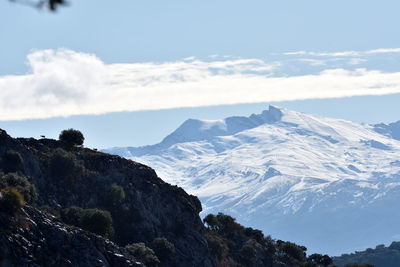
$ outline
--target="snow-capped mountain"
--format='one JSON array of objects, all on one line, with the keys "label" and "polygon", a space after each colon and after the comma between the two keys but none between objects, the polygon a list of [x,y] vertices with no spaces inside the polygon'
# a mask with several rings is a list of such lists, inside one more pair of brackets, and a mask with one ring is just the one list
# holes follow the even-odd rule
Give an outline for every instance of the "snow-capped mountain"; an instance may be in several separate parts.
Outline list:
[{"label": "snow-capped mountain", "polygon": [[240,222],[260,229],[276,238],[303,243],[313,252],[327,253],[334,255],[400,239],[400,142],[391,137],[385,127],[363,125],[340,119],[333,119],[291,111],[270,106],[268,111],[248,117],[232,117],[221,120],[187,120],[159,144],[135,148],[113,148],[106,151],[139,161],[154,168],[160,177],[170,183],[179,185],[190,193],[198,196],[203,204],[203,214],[222,212],[232,215]]}]

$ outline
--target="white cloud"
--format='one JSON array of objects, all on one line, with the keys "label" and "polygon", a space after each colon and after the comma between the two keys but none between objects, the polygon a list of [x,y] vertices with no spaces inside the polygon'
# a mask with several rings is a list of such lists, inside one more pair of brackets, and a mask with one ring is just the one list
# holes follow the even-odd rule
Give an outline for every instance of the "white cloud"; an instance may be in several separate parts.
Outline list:
[{"label": "white cloud", "polygon": [[354,57],[359,56],[376,54],[393,53],[400,53],[400,48],[379,48],[381,49],[376,49],[364,51],[352,51],[330,52],[325,52],[303,51],[292,51],[283,53],[283,55],[292,56],[305,56],[326,57]]},{"label": "white cloud", "polygon": [[44,50],[28,54],[28,63],[32,71],[27,75],[0,76],[0,120],[11,120],[35,118],[44,118],[82,114],[98,114],[111,112],[149,110],[231,104],[326,98],[346,97],[360,95],[378,95],[400,93],[400,72],[385,73],[380,71],[363,69],[349,70],[341,68],[329,69],[310,75],[273,77],[274,70],[282,67],[280,62],[269,63],[258,59],[232,59],[204,61],[194,58],[187,58],[180,61],[159,63],[105,64],[96,56],[67,50]]},{"label": "white cloud", "polygon": [[352,51],[332,52],[322,52],[304,51],[294,51],[290,52],[287,52],[283,54],[285,55],[289,55],[289,56],[293,55],[302,56],[306,55],[310,56],[323,57],[339,57],[356,56],[360,55],[360,52],[356,51]]},{"label": "white cloud", "polygon": [[302,59],[299,59],[299,61],[305,62],[310,64],[312,66],[322,66],[327,64],[326,61],[317,59],[304,58],[300,58]]},{"label": "white cloud", "polygon": [[358,65],[362,63],[367,62],[367,59],[361,58],[351,58],[350,60],[349,58],[348,64],[351,65]]},{"label": "white cloud", "polygon": [[400,48],[379,48],[381,49],[376,49],[367,51],[364,53],[369,54],[374,54],[391,53],[400,53]]}]

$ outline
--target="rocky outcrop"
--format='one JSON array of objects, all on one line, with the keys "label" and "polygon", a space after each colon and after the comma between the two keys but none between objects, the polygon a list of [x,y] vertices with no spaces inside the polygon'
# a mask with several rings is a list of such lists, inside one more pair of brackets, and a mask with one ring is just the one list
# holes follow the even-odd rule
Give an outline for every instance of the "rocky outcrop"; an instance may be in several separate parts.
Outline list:
[{"label": "rocky outcrop", "polygon": [[26,206],[23,210],[19,211],[14,217],[4,213],[0,213],[0,266],[144,266],[136,261],[129,253],[112,242],[94,234],[87,232],[75,227],[67,226],[54,218],[34,208]]},{"label": "rocky outcrop", "polygon": [[[201,210],[201,204],[197,197],[189,195],[181,188],[167,184],[159,178],[153,169],[141,164],[115,156],[84,148],[78,148],[68,152],[74,156],[80,167],[79,171],[65,178],[58,176],[51,172],[50,159],[55,150],[63,147],[61,143],[55,140],[45,139],[38,140],[21,138],[13,139],[0,129],[0,159],[10,149],[22,154],[23,165],[18,172],[34,184],[38,192],[37,207],[49,206],[58,211],[73,206],[84,208],[97,208],[109,211],[112,215],[115,234],[110,238],[115,244],[75,228],[68,228],[60,222],[45,223],[51,219],[32,207],[27,207],[24,212],[26,218],[37,225],[29,229],[25,235],[31,234],[31,240],[15,229],[8,234],[3,232],[1,243],[4,249],[8,247],[13,251],[8,258],[0,254],[0,258],[4,263],[25,259],[34,263],[34,257],[22,256],[18,255],[33,255],[37,246],[31,242],[38,242],[40,248],[47,247],[48,251],[52,251],[52,247],[59,247],[60,251],[51,257],[53,265],[68,266],[80,261],[92,266],[128,266],[135,263],[126,260],[120,247],[132,243],[142,242],[151,247],[152,242],[155,238],[164,237],[175,246],[175,254],[168,262],[162,262],[160,266],[215,266],[215,262],[208,250],[207,242],[204,237],[205,229],[198,214]],[[123,188],[125,197],[117,203],[110,198],[110,190],[113,184]],[[69,253],[68,246],[72,249],[76,240],[78,246],[86,247],[86,252],[73,251]],[[63,254],[74,255],[73,259],[60,257],[64,263],[54,261]],[[125,263],[118,263],[118,255],[123,255],[119,258]],[[4,168],[0,160],[0,170]],[[61,249],[65,242],[66,250]],[[50,258],[41,261],[46,263]],[[93,258],[84,255],[94,255]],[[49,237],[43,234],[50,233]],[[16,245],[19,241],[22,245]],[[103,263],[96,261],[101,259]]]}]

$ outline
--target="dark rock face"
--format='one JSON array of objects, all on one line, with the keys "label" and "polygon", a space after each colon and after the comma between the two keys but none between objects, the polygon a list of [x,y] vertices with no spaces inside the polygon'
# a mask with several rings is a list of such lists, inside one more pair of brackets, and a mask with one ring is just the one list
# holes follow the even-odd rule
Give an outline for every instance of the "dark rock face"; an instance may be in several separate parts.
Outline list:
[{"label": "dark rock face", "polygon": [[[215,266],[215,262],[208,250],[207,243],[204,237],[205,229],[198,214],[201,210],[201,204],[197,197],[189,195],[181,188],[167,184],[160,179],[152,169],[144,165],[118,157],[83,148],[76,148],[71,152],[84,169],[65,180],[51,173],[49,165],[49,159],[55,150],[62,147],[61,143],[55,140],[45,139],[40,140],[19,138],[14,140],[4,131],[0,130],[0,158],[10,149],[20,153],[23,159],[23,166],[19,172],[26,177],[36,187],[39,197],[37,203],[38,207],[46,205],[53,207],[59,210],[73,206],[78,206],[84,208],[98,208],[107,210],[112,214],[115,233],[110,239],[121,247],[131,243],[144,242],[148,247],[156,237],[164,237],[175,246],[174,258],[160,266]],[[83,243],[87,245],[106,260],[104,264],[94,264],[91,266],[126,266],[114,263],[108,255],[96,246],[97,239],[93,237]],[[126,198],[115,204],[110,198],[110,189],[113,184],[123,187]],[[26,210],[27,215],[40,213],[33,208]],[[59,235],[61,245],[67,236]],[[77,256],[74,260],[92,261]],[[77,238],[83,233],[80,231],[73,233]],[[107,249],[108,241],[103,241]],[[0,169],[4,168],[0,160]],[[43,245],[47,244],[50,240],[44,241]],[[6,239],[11,236],[7,235],[2,237]],[[47,227],[44,222],[41,227]],[[9,244],[1,241],[3,245]]]},{"label": "dark rock face", "polygon": [[32,207],[26,207],[15,216],[10,216],[0,212],[0,220],[1,224],[0,235],[0,266],[145,266],[139,263],[123,249],[112,242],[104,239],[98,236],[75,227],[70,227],[58,222],[51,216],[45,214]]}]

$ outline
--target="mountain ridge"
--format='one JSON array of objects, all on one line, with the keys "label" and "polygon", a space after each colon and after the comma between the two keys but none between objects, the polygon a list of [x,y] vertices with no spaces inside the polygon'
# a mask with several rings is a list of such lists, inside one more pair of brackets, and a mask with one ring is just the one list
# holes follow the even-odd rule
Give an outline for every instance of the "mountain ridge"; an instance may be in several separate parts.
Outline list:
[{"label": "mountain ridge", "polygon": [[[136,147],[119,148],[117,147],[111,149],[121,149],[126,151],[126,153],[131,153],[131,155],[140,156],[151,153],[154,150],[166,149],[177,143],[195,141],[199,141],[217,136],[222,136],[231,135],[244,130],[254,128],[265,123],[272,123],[280,120],[282,114],[279,108],[270,105],[269,110],[264,111],[260,114],[253,114],[248,117],[240,116],[234,116],[226,118],[222,120],[208,120],[188,119],[181,124],[175,131],[168,135],[158,144]],[[101,151],[109,151],[105,149]]]},{"label": "mountain ridge", "polygon": [[[118,154],[152,166],[160,176],[169,182],[181,186],[191,193],[199,196],[206,213],[220,211],[233,215],[239,221],[271,233],[275,236],[291,237],[318,252],[336,254],[351,251],[384,242],[389,242],[399,233],[390,225],[400,222],[400,217],[392,216],[396,211],[392,206],[396,195],[400,188],[400,165],[396,155],[400,154],[400,142],[387,135],[377,132],[374,126],[360,124],[340,119],[333,119],[301,113],[274,107],[260,114],[280,114],[269,121],[257,123],[255,127],[238,127],[239,131],[224,131],[224,120],[207,122],[209,126],[195,128],[197,140],[177,142],[167,147],[148,146],[145,153],[137,153],[141,148],[134,149],[126,148],[123,152],[111,149],[105,151]],[[361,238],[370,230],[378,226],[383,228],[364,242]],[[370,210],[384,218],[390,217],[387,222],[378,222],[367,212]],[[344,233],[340,233],[336,224],[340,224],[347,220]],[[375,225],[371,222],[359,228],[359,220],[375,220]],[[343,249],[340,238],[349,240],[349,246]],[[215,134],[202,135],[199,130],[206,131],[212,128]],[[332,241],[329,245],[319,240],[322,236]],[[222,132],[227,135],[217,135]]]}]

